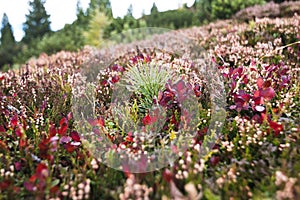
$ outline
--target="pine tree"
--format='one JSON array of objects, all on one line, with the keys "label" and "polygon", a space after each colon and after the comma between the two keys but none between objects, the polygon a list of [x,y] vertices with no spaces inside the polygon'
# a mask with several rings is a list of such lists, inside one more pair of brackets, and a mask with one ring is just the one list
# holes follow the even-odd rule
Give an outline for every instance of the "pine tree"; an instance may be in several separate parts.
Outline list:
[{"label": "pine tree", "polygon": [[25,33],[23,40],[26,43],[30,43],[31,40],[32,42],[32,39],[40,38],[46,34],[46,33],[51,32],[50,25],[50,15],[48,15],[45,9],[44,5],[45,1],[43,0],[34,0],[28,3],[32,9],[28,11],[31,12],[27,15],[26,16],[26,21],[23,25],[23,29]]},{"label": "pine tree", "polygon": [[12,28],[7,16],[5,12],[3,15],[2,21],[1,32],[1,38],[0,43],[1,41],[1,47],[5,47],[14,45],[15,43],[15,39],[14,37]]},{"label": "pine tree", "polygon": [[0,48],[0,68],[1,68],[5,65],[12,65],[13,63],[13,59],[16,52],[16,46],[15,39],[13,35],[13,31],[8,19],[7,15],[4,13],[2,20],[1,32],[1,36],[0,43],[1,41]]},{"label": "pine tree", "polygon": [[79,26],[86,25],[87,23],[87,17],[81,6],[81,4],[80,0],[77,0],[76,12],[77,20],[77,24],[81,25]]},{"label": "pine tree", "polygon": [[157,7],[155,3],[153,3],[153,5],[151,9],[151,13],[147,22],[148,25],[151,26],[156,27],[154,26],[159,26],[159,24],[157,24],[158,19],[159,15],[159,12]]}]

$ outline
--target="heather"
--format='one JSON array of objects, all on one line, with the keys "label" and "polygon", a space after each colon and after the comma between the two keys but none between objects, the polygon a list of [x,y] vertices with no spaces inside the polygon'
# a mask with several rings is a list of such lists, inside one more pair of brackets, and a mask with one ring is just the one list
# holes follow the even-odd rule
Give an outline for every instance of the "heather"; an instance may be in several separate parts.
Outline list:
[{"label": "heather", "polygon": [[[168,32],[155,36],[155,40],[147,39],[131,43],[114,45],[110,48],[98,49],[87,47],[76,53],[64,51],[51,55],[42,54],[36,59],[31,59],[18,70],[11,70],[0,74],[0,96],[1,100],[0,133],[0,197],[4,199],[14,198],[21,199],[186,199],[299,199],[299,144],[300,102],[299,97],[300,19],[298,15],[286,18],[258,18],[247,23],[239,23],[233,20],[219,21],[204,26]],[[179,157],[173,163],[158,170],[141,173],[133,173],[124,166],[123,171],[111,168],[104,164],[102,158],[94,154],[91,147],[96,144],[88,143],[84,134],[86,125],[79,127],[76,121],[79,117],[73,105],[88,105],[90,93],[95,94],[93,118],[89,118],[89,108],[81,108],[94,135],[87,136],[97,138],[97,131],[105,134],[105,138],[112,143],[117,151],[128,150],[128,156],[146,155],[145,152],[171,144],[188,143],[176,153]],[[201,148],[209,139],[211,135],[209,129],[213,118],[212,87],[219,91],[213,95],[225,95],[222,105],[225,109],[224,120],[212,148],[201,154]],[[193,57],[188,50],[188,44],[202,47],[209,56],[205,58],[218,69],[211,74],[209,69],[202,71],[195,67]],[[133,94],[126,105],[110,106],[115,100],[123,96],[113,96],[118,84],[128,85]],[[194,99],[190,112],[196,110],[197,119],[188,116],[180,106],[180,102],[185,100],[185,94],[190,94]],[[187,127],[180,124],[196,123],[196,130],[190,144],[185,138],[192,138],[187,130],[184,138],[176,133]],[[168,111],[162,119],[156,119],[158,110],[150,110],[151,104],[156,104]],[[166,120],[162,127],[157,128],[161,134],[148,134],[158,120]],[[90,91],[85,83],[94,80],[96,90]],[[224,88],[217,86],[216,76],[222,80]],[[137,127],[142,127],[141,134],[133,134]],[[141,167],[146,167],[152,163],[146,160]],[[194,43],[184,43],[183,36]],[[165,50],[159,48],[160,43],[165,43]],[[181,50],[182,54],[174,54],[177,49]],[[137,46],[145,46],[150,48],[137,48]],[[182,79],[172,80],[176,76]]]}]

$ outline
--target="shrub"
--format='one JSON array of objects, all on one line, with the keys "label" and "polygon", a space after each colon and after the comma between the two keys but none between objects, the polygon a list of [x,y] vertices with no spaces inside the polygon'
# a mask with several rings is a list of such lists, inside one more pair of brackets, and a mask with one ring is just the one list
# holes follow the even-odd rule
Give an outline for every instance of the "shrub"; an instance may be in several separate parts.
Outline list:
[{"label": "shrub", "polygon": [[213,18],[218,19],[227,19],[240,10],[246,8],[246,7],[258,4],[262,4],[266,1],[262,0],[251,0],[247,1],[241,0],[213,0],[212,3],[211,8],[212,6],[212,14]]},{"label": "shrub", "polygon": [[267,17],[274,18],[279,16],[280,14],[280,5],[273,2],[270,2],[263,5],[255,5],[241,10],[234,15],[234,18],[240,20],[247,21],[252,20],[256,18],[260,18]]},{"label": "shrub", "polygon": [[285,1],[279,4],[272,1],[262,5],[255,5],[241,10],[234,15],[234,18],[240,20],[244,21],[248,21],[257,18],[261,18],[266,17],[270,18],[281,17],[292,17],[295,13],[299,14],[300,12],[300,2],[298,1]]}]

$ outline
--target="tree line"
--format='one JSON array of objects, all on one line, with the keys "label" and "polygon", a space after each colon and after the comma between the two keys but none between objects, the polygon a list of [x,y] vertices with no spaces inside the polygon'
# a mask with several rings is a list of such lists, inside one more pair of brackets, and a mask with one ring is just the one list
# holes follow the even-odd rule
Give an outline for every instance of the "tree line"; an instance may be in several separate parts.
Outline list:
[{"label": "tree line", "polygon": [[[122,18],[113,18],[111,5],[109,0],[91,0],[87,10],[83,10],[80,4],[80,0],[78,0],[76,13],[78,18],[72,24],[68,24],[62,29],[55,32],[51,30],[50,25],[51,25],[50,16],[46,11],[44,5],[46,0],[33,0],[29,2],[30,7],[29,14],[26,15],[26,20],[23,26],[24,36],[20,42],[16,42],[13,33],[12,27],[6,14],[2,17],[0,45],[0,69],[5,70],[12,67],[14,64],[25,63],[30,57],[37,56],[43,52],[50,54],[57,52],[61,50],[76,51],[86,45],[101,47],[105,44],[106,39],[113,38],[112,36],[119,34],[129,29],[147,27],[161,27],[174,29],[178,29],[206,23],[216,19],[225,19],[229,18],[235,13],[243,8],[257,4],[264,4],[265,0],[195,0],[194,4],[189,8],[185,3],[180,9],[160,12],[154,2],[149,15],[144,15],[138,19],[133,18],[133,5],[129,7],[126,15]],[[277,0],[278,3],[284,0]]]}]

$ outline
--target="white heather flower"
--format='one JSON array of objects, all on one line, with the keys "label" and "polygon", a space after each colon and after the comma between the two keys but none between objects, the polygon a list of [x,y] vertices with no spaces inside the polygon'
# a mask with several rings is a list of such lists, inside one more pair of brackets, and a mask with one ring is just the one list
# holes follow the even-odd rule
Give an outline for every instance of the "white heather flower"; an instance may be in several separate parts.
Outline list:
[{"label": "white heather flower", "polygon": [[90,191],[90,185],[89,184],[85,186],[84,191],[87,195]]},{"label": "white heather flower", "polygon": [[216,180],[216,181],[219,187],[222,188],[223,184],[225,183],[225,179],[222,177],[221,177]]},{"label": "white heather flower", "polygon": [[83,189],[85,185],[83,183],[80,183],[80,185],[79,183],[77,187],[80,189]]},{"label": "white heather flower", "polygon": [[276,180],[275,183],[278,187],[282,182],[287,182],[288,178],[288,177],[284,175],[281,171],[276,171],[275,176]]},{"label": "white heather flower", "polygon": [[0,171],[1,176],[4,176],[5,171],[6,170],[2,169]]}]

